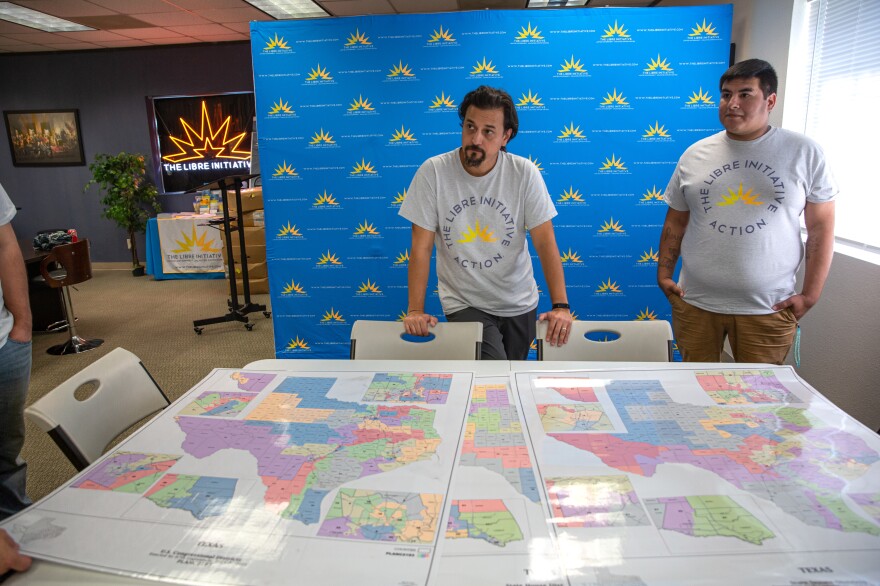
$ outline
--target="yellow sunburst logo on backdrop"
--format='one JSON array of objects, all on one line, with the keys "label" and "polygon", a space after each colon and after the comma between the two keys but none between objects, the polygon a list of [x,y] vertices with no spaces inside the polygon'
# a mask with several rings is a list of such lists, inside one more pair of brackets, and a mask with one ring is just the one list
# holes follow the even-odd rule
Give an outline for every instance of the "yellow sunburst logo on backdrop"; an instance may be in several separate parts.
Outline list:
[{"label": "yellow sunburst logo on backdrop", "polygon": [[337,201],[332,194],[328,194],[325,189],[322,195],[321,193],[315,200],[313,204],[315,206],[319,206],[323,205],[334,206],[339,205]]},{"label": "yellow sunburst logo on backdrop", "polygon": [[393,66],[386,77],[414,77],[414,74],[408,64],[404,65],[401,60],[398,64]]},{"label": "yellow sunburst logo on backdrop", "polygon": [[405,188],[402,193],[398,192],[395,198],[393,199],[392,204],[398,206],[402,204],[406,198],[407,196],[407,191]]},{"label": "yellow sunburst logo on backdrop", "polygon": [[395,265],[407,264],[410,258],[408,248],[403,253],[399,254],[394,262]]},{"label": "yellow sunburst logo on backdrop", "polygon": [[192,231],[190,236],[181,231],[181,236],[182,240],[174,240],[179,248],[172,250],[173,253],[178,254],[198,250],[202,252],[217,253],[221,251],[221,247],[216,247],[213,239],[209,240],[207,230],[200,235],[197,234],[196,227],[192,225]]},{"label": "yellow sunburst logo on backdrop", "polygon": [[529,21],[527,27],[522,27],[516,37],[517,40],[532,39],[543,40],[543,37],[537,27],[532,27]]},{"label": "yellow sunburst logo on backdrop", "polygon": [[523,93],[521,99],[518,101],[517,106],[542,106],[544,105],[541,100],[537,93],[532,93],[531,89],[529,89],[527,94]]},{"label": "yellow sunburst logo on backdrop", "polygon": [[373,111],[374,109],[371,103],[363,98],[362,95],[359,95],[358,99],[352,102],[349,107],[347,111],[356,111],[360,110],[369,111]]},{"label": "yellow sunburst logo on backdrop", "polygon": [[604,30],[604,33],[601,38],[610,38],[614,37],[625,38],[629,38],[628,31],[623,26],[618,24],[617,20],[615,20],[614,25],[609,25],[608,28]]},{"label": "yellow sunburst logo on backdrop", "polygon": [[310,143],[311,145],[322,144],[336,144],[332,136],[321,128],[320,131],[315,133],[312,137]]},{"label": "yellow sunburst logo on backdrop", "polygon": [[317,265],[340,265],[342,264],[337,255],[333,254],[329,249],[328,251],[320,256]]},{"label": "yellow sunburst logo on backdrop", "polygon": [[669,65],[668,60],[663,58],[658,54],[657,58],[650,61],[644,71],[655,71],[659,70],[664,71],[672,71],[672,69]]},{"label": "yellow sunburst logo on backdrop", "polygon": [[367,36],[359,31],[357,28],[354,34],[353,32],[347,39],[345,46],[364,45],[372,45]]},{"label": "yellow sunburst logo on backdrop", "polygon": [[753,193],[751,188],[744,192],[742,183],[740,183],[737,191],[735,191],[731,188],[728,188],[728,195],[722,195],[722,201],[716,205],[725,206],[733,205],[738,201],[742,202],[743,204],[756,206],[763,205],[763,202],[759,200],[760,194],[758,193]]},{"label": "yellow sunburst logo on backdrop", "polygon": [[493,64],[491,60],[487,62],[485,56],[482,61],[478,61],[475,65],[471,72],[471,75],[482,74],[490,74],[497,75],[498,73]]},{"label": "yellow sunburst logo on backdrop", "polygon": [[692,37],[697,37],[705,35],[708,36],[716,36],[719,34],[715,30],[714,26],[711,22],[707,24],[705,17],[702,23],[698,23],[696,27],[692,28],[692,32],[687,36]]},{"label": "yellow sunburst logo on backdrop", "polygon": [[286,161],[284,161],[276,167],[273,174],[273,177],[278,177],[286,175],[289,176],[298,176],[298,174],[294,168],[286,163]]},{"label": "yellow sunburst logo on backdrop", "polygon": [[624,171],[628,170],[622,160],[617,158],[613,153],[611,159],[607,158],[603,164],[600,168],[600,170],[604,170],[615,169]]},{"label": "yellow sunburst logo on backdrop", "polygon": [[572,185],[568,190],[564,191],[562,195],[558,201],[560,202],[573,201],[582,202],[584,201],[582,195]]},{"label": "yellow sunburst logo on backdrop", "polygon": [[362,158],[361,162],[355,164],[350,174],[355,175],[364,173],[369,174],[377,174],[377,172],[373,166],[371,162],[367,162]]},{"label": "yellow sunburst logo on backdrop", "polygon": [[444,92],[441,92],[440,96],[435,96],[429,109],[446,108],[455,108],[454,100],[450,97],[446,96]]},{"label": "yellow sunburst logo on backdrop", "polygon": [[595,291],[598,293],[609,292],[616,293],[620,293],[621,291],[620,287],[614,281],[613,283],[610,278],[605,282],[601,282],[600,287]]},{"label": "yellow sunburst logo on backdrop", "polygon": [[558,71],[558,73],[568,73],[570,72],[585,73],[586,71],[579,59],[575,59],[573,54],[570,59],[563,62],[562,67]]},{"label": "yellow sunburst logo on backdrop", "polygon": [[310,349],[305,339],[301,339],[298,335],[295,339],[291,339],[286,348],[287,350],[304,349]]},{"label": "yellow sunburst logo on backdrop", "polygon": [[290,283],[285,284],[282,290],[282,294],[289,295],[296,294],[301,295],[305,295],[306,293],[305,289],[301,285],[296,283],[295,280],[291,280]]},{"label": "yellow sunburst logo on backdrop", "polygon": [[539,172],[543,172],[544,170],[543,166],[542,166],[537,158],[533,158],[530,154],[529,156],[529,160],[535,165]]},{"label": "yellow sunburst logo on backdrop", "polygon": [[562,254],[560,258],[563,263],[573,263],[578,264],[583,262],[577,253],[569,248],[566,252]]},{"label": "yellow sunburst logo on backdrop", "polygon": [[344,323],[345,321],[341,314],[331,307],[328,311],[323,314],[321,321],[324,322],[333,321],[340,322]]},{"label": "yellow sunburst logo on backdrop", "polygon": [[564,127],[562,134],[556,137],[560,139],[569,138],[583,139],[585,137],[581,130],[579,126],[576,127],[572,121],[569,126]]},{"label": "yellow sunburst logo on backdrop", "polygon": [[664,201],[664,193],[656,188],[655,184],[651,189],[646,191],[641,197],[641,201],[650,201],[655,200]]},{"label": "yellow sunburst logo on backdrop", "polygon": [[605,105],[611,105],[615,104],[620,105],[629,105],[625,97],[622,93],[617,92],[616,88],[614,88],[612,93],[608,93],[600,104]]},{"label": "yellow sunburst logo on backdrop", "polygon": [[667,138],[670,136],[668,132],[665,128],[665,126],[660,126],[659,121],[655,121],[655,125],[648,128],[642,138],[647,138],[658,137]]},{"label": "yellow sunburst logo on backdrop", "polygon": [[379,233],[372,224],[365,220],[364,222],[358,225],[354,233],[356,235],[362,235],[366,234],[373,235],[379,235]]},{"label": "yellow sunburst logo on backdrop", "polygon": [[462,233],[462,238],[456,241],[460,243],[469,243],[478,240],[491,243],[497,241],[497,237],[495,237],[493,232],[488,229],[488,227],[480,225],[479,221],[476,221],[475,227],[469,227],[467,231]]},{"label": "yellow sunburst logo on backdrop", "polygon": [[329,72],[329,69],[323,68],[318,63],[317,67],[312,69],[306,79],[308,81],[314,81],[319,79],[329,81],[333,79]]},{"label": "yellow sunburst logo on backdrop", "polygon": [[714,102],[709,94],[704,92],[700,86],[698,93],[694,91],[687,102],[688,105],[699,104],[714,105]]},{"label": "yellow sunburst logo on backdrop", "polygon": [[295,225],[291,225],[289,221],[286,225],[281,227],[277,235],[278,237],[293,236],[300,236],[302,235]]},{"label": "yellow sunburst logo on backdrop", "polygon": [[283,100],[284,99],[279,98],[278,102],[274,103],[272,107],[269,111],[269,115],[276,115],[282,113],[289,114],[293,114],[294,112],[288,103]]},{"label": "yellow sunburst logo on backdrop", "polygon": [[367,281],[361,284],[357,291],[359,293],[382,293],[377,283],[373,283],[369,278]]},{"label": "yellow sunburst logo on backdrop", "polygon": [[597,231],[600,233],[606,233],[610,232],[621,233],[625,233],[621,223],[614,220],[612,216],[609,221],[604,222],[600,229]]},{"label": "yellow sunburst logo on backdrop", "polygon": [[455,42],[455,38],[452,36],[451,32],[447,29],[445,30],[441,24],[438,30],[434,30],[432,35],[429,38],[429,43],[446,42]]},{"label": "yellow sunburst logo on backdrop", "polygon": [[637,321],[652,321],[657,319],[657,314],[648,307],[647,306],[644,310],[640,311],[635,319]]},{"label": "yellow sunburst logo on backdrop", "polygon": [[390,142],[409,141],[415,141],[417,140],[413,135],[411,130],[407,129],[402,125],[400,129],[395,131],[391,137]]},{"label": "yellow sunburst logo on backdrop", "polygon": [[279,37],[277,32],[267,43],[263,50],[289,49],[290,48],[285,41],[283,37]]},{"label": "yellow sunburst logo on backdrop", "polygon": [[653,251],[652,246],[648,251],[644,252],[640,258],[637,262],[640,263],[657,263],[659,260],[659,256],[658,252]]}]

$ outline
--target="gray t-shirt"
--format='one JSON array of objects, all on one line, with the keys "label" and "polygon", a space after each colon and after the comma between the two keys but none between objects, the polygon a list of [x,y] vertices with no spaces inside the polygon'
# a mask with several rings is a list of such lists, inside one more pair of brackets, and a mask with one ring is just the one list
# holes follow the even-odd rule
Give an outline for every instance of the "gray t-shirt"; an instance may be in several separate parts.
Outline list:
[{"label": "gray t-shirt", "polygon": [[682,266],[679,283],[688,303],[708,311],[732,314],[773,314],[773,305],[795,294],[796,273],[804,255],[799,220],[807,202],[820,203],[831,201],[838,194],[838,187],[827,166],[822,148],[807,136],[772,127],[766,134],[752,141],[731,140],[723,131],[695,143],[683,154],[667,187],[665,197],[669,206],[679,211],[691,211],[681,248]]},{"label": "gray t-shirt", "polygon": [[[2,282],[0,282],[0,349],[4,346],[6,342],[13,325],[13,317],[6,307],[3,300]],[[9,224],[16,213],[16,209],[2,185],[0,185],[0,226]]]},{"label": "gray t-shirt", "polygon": [[467,173],[461,163],[457,149],[428,159],[415,174],[399,213],[413,224],[435,233],[440,300],[445,314],[471,307],[502,317],[519,315],[538,307],[538,294],[526,237],[527,230],[552,219],[557,213],[537,166],[527,159],[501,151],[494,167],[486,176],[474,177]]}]

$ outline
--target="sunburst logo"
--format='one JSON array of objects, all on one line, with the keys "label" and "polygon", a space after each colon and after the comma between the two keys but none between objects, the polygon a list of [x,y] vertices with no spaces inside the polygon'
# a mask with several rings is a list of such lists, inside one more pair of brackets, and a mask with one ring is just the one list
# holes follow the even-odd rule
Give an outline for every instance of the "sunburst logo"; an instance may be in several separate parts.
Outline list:
[{"label": "sunburst logo", "polygon": [[321,128],[320,131],[315,133],[312,137],[309,144],[311,145],[326,144],[336,144],[332,136]]},{"label": "sunburst logo", "polygon": [[498,73],[493,64],[491,60],[487,62],[485,56],[482,61],[478,61],[475,65],[470,74],[473,75],[483,74],[488,75],[497,75]]},{"label": "sunburst logo", "polygon": [[579,191],[572,186],[567,190],[565,190],[558,200],[558,202],[584,202],[583,198]]},{"label": "sunburst logo", "polygon": [[290,48],[285,41],[283,37],[279,37],[277,33],[267,42],[264,48],[264,51],[273,50],[286,50]]},{"label": "sunburst logo", "polygon": [[531,89],[529,89],[527,94],[523,93],[521,99],[518,101],[517,106],[542,106],[544,105],[541,100],[537,93],[532,93]]},{"label": "sunburst logo", "polygon": [[293,176],[298,176],[298,174],[294,168],[286,163],[286,161],[284,161],[276,167],[273,173],[272,177]]},{"label": "sunburst logo", "polygon": [[448,108],[454,108],[456,107],[452,98],[445,95],[445,92],[441,92],[440,96],[435,96],[429,109]]},{"label": "sunburst logo", "polygon": [[401,310],[401,311],[398,315],[396,321],[401,322],[407,317],[407,312],[403,310]]},{"label": "sunburst logo", "polygon": [[341,314],[332,307],[324,313],[321,319],[322,322],[336,322],[345,323],[345,321]]},{"label": "sunburst logo", "polygon": [[313,206],[321,206],[325,205],[330,206],[335,206],[339,205],[338,201],[334,198],[333,194],[328,194],[326,190],[324,190],[323,194],[318,195],[313,203]]},{"label": "sunburst logo", "polygon": [[700,87],[698,92],[693,92],[686,103],[688,105],[700,104],[709,105],[714,105],[714,101],[712,99],[710,94],[704,92],[701,87]]},{"label": "sunburst logo", "polygon": [[602,282],[599,287],[596,291],[596,293],[620,293],[621,291],[620,287],[614,281],[613,283],[610,278],[606,282]]},{"label": "sunburst logo", "polygon": [[600,170],[615,170],[626,171],[627,169],[622,160],[617,158],[613,153],[610,158],[606,158],[604,163],[600,168]]},{"label": "sunburst logo", "polygon": [[576,59],[573,54],[570,59],[563,62],[562,67],[558,71],[558,73],[586,73],[586,70],[579,59]]},{"label": "sunburst logo", "polygon": [[359,95],[358,99],[352,102],[349,107],[347,111],[373,111],[374,109],[372,105],[368,100],[364,99],[362,95]]},{"label": "sunburst logo", "polygon": [[357,30],[349,36],[345,44],[346,47],[353,46],[357,45],[366,46],[372,45],[367,36],[359,31],[359,29],[355,29]]},{"label": "sunburst logo", "polygon": [[654,251],[652,247],[648,249],[650,251],[643,252],[640,258],[637,262],[640,263],[657,263],[659,260],[659,253]]},{"label": "sunburst logo", "polygon": [[195,251],[196,250],[209,253],[217,253],[221,251],[221,248],[216,246],[213,239],[208,239],[208,232],[204,231],[201,235],[197,235],[196,227],[192,226],[191,236],[181,231],[181,236],[182,240],[175,240],[178,248],[171,251],[176,254]]},{"label": "sunburst logo", "polygon": [[643,138],[669,138],[669,134],[665,127],[660,125],[659,121],[655,121],[655,125],[648,127],[643,135]]},{"label": "sunburst logo", "polygon": [[369,278],[367,281],[361,283],[357,291],[358,294],[372,293],[377,294],[381,294],[382,292],[377,283],[373,283]]},{"label": "sunburst logo", "polygon": [[606,221],[601,227],[598,231],[598,233],[608,233],[612,232],[617,233],[625,233],[621,223],[615,220],[611,216],[610,220]]},{"label": "sunburst logo", "polygon": [[533,158],[530,154],[529,156],[529,160],[535,165],[539,172],[543,172],[544,170],[543,166],[542,166],[537,158]]},{"label": "sunburst logo", "polygon": [[639,312],[634,321],[652,321],[657,319],[657,314],[648,307],[645,308],[645,309]]},{"label": "sunburst logo", "polygon": [[403,253],[399,254],[393,264],[398,265],[403,265],[408,263],[410,258],[408,248]]},{"label": "sunburst logo", "polygon": [[308,81],[314,81],[319,80],[326,81],[330,81],[333,79],[329,72],[329,69],[323,68],[318,63],[317,67],[312,69],[306,79]]},{"label": "sunburst logo", "polygon": [[354,233],[356,235],[379,235],[379,233],[373,225],[366,220],[364,222],[358,225]]},{"label": "sunburst logo", "polygon": [[201,100],[201,118],[197,132],[183,117],[179,118],[185,137],[181,138],[168,136],[180,151],[169,155],[163,156],[162,159],[171,163],[178,163],[198,159],[204,159],[209,157],[213,159],[224,159],[245,160],[250,158],[250,151],[240,150],[239,146],[248,133],[242,132],[231,137],[229,135],[230,130],[231,116],[227,116],[217,129],[213,128],[208,113],[206,101]]},{"label": "sunburst logo", "polygon": [[563,128],[563,132],[556,138],[563,139],[584,139],[585,137],[581,131],[579,126],[576,127],[572,121],[570,125]]},{"label": "sunburst logo", "polygon": [[668,60],[663,58],[658,54],[657,58],[650,61],[644,71],[650,72],[657,71],[664,71],[669,72],[673,71],[669,65]]},{"label": "sunburst logo", "polygon": [[543,37],[537,27],[532,27],[529,21],[527,27],[522,27],[516,37],[517,40],[524,40],[528,39],[543,40]]},{"label": "sunburst logo", "polygon": [[288,103],[283,100],[284,99],[279,98],[277,102],[273,103],[273,105],[268,114],[271,116],[275,115],[284,114],[294,114],[293,110]]},{"label": "sunburst logo", "polygon": [[295,280],[291,280],[289,283],[285,284],[282,290],[282,295],[305,295],[306,292],[302,285],[295,282]]},{"label": "sunburst logo", "polygon": [[569,263],[580,264],[584,262],[582,260],[577,253],[569,248],[568,250],[562,254],[560,258],[562,263]]},{"label": "sunburst logo", "polygon": [[756,206],[763,205],[763,202],[759,200],[760,194],[758,193],[753,193],[751,188],[744,192],[742,183],[740,183],[737,191],[735,191],[731,188],[728,188],[728,194],[722,196],[722,201],[717,204],[719,206],[728,206],[733,205],[739,201],[744,204]]},{"label": "sunburst logo", "polygon": [[342,263],[339,259],[337,255],[333,254],[328,248],[328,251],[320,256],[316,264],[319,265],[342,265]]},{"label": "sunburst logo", "polygon": [[362,158],[361,162],[355,164],[350,174],[352,175],[371,174],[377,174],[377,172],[373,166],[371,162],[367,162]]},{"label": "sunburst logo", "polygon": [[640,201],[653,201],[651,200],[664,201],[664,193],[661,191],[654,185],[651,189],[647,190],[642,196]]},{"label": "sunburst logo", "polygon": [[607,94],[601,103],[603,105],[629,105],[625,97],[622,93],[617,92],[615,87],[612,92]]},{"label": "sunburst logo", "polygon": [[288,350],[294,350],[301,349],[305,350],[310,349],[305,339],[301,339],[298,335],[295,339],[291,339],[285,348]]},{"label": "sunburst logo", "polygon": [[495,237],[494,233],[488,229],[488,227],[480,225],[479,221],[476,221],[475,227],[469,227],[467,231],[461,234],[462,238],[456,241],[460,243],[469,243],[478,240],[484,242],[493,243],[497,241],[497,237]]},{"label": "sunburst logo", "polygon": [[401,60],[398,64],[393,66],[387,75],[387,77],[391,78],[402,77],[414,77],[414,74],[410,68],[408,64],[404,65]]},{"label": "sunburst logo", "polygon": [[601,38],[605,39],[612,38],[630,38],[627,30],[621,25],[619,25],[617,20],[615,20],[614,25],[609,25],[604,31],[604,33]]},{"label": "sunburst logo", "polygon": [[277,233],[277,237],[298,237],[303,236],[296,226],[297,225],[292,225],[289,221],[287,224],[282,226]]},{"label": "sunburst logo", "polygon": [[718,36],[712,23],[707,23],[705,18],[702,23],[697,23],[696,27],[692,28],[692,32],[687,36],[692,37],[697,37],[708,36],[713,37]]},{"label": "sunburst logo", "polygon": [[411,130],[407,129],[402,125],[399,130],[395,130],[389,142],[412,141],[418,141],[412,134]]},{"label": "sunburst logo", "polygon": [[392,205],[398,206],[402,204],[406,198],[407,196],[407,191],[405,188],[402,193],[398,192],[392,202]]},{"label": "sunburst logo", "polygon": [[455,42],[456,40],[448,29],[444,29],[442,25],[436,30],[434,30],[428,41],[430,43],[451,42]]}]

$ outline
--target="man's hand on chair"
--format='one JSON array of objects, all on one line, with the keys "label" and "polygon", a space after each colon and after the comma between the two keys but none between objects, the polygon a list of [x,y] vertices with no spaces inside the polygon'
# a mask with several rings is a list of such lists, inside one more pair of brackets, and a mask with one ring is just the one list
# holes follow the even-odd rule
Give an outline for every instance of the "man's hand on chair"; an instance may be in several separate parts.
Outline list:
[{"label": "man's hand on chair", "polygon": [[435,326],[438,322],[437,318],[422,311],[410,310],[404,319],[404,325],[406,333],[419,336],[427,336],[429,333],[429,328]]}]

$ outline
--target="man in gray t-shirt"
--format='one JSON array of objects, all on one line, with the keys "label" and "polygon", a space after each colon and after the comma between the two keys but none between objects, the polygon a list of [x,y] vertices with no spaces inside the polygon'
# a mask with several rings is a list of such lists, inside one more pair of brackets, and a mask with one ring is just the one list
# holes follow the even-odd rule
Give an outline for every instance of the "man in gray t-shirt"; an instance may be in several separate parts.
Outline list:
[{"label": "man in gray t-shirt", "polygon": [[[673,328],[684,361],[718,362],[726,336],[737,362],[783,363],[794,339],[798,321],[818,300],[830,268],[833,251],[834,199],[838,190],[819,145],[804,135],[769,126],[769,115],[776,102],[777,76],[768,62],[752,58],[734,65],[720,78],[719,117],[725,130],[695,143],[684,152],[665,191],[669,207],[661,235],[657,282],[672,304]],[[799,294],[795,291],[796,272],[805,256],[804,286]],[[800,220],[803,213],[807,231],[806,256],[801,238]],[[682,267],[678,284],[671,278],[680,254]]]},{"label": "man in gray t-shirt", "polygon": [[566,293],[562,266],[551,220],[557,214],[540,173],[530,160],[506,152],[506,145],[518,132],[518,119],[512,98],[502,90],[481,86],[467,94],[458,109],[462,125],[462,147],[426,160],[415,174],[399,213],[413,224],[408,277],[408,312],[403,324],[408,334],[425,336],[438,319],[423,310],[432,252],[436,245],[440,301],[448,321],[478,321],[483,323],[483,359],[525,360],[535,331],[538,296],[526,235],[527,229],[537,251],[550,293],[553,308],[538,318],[549,322],[546,339],[552,346],[566,343],[572,319]]}]

